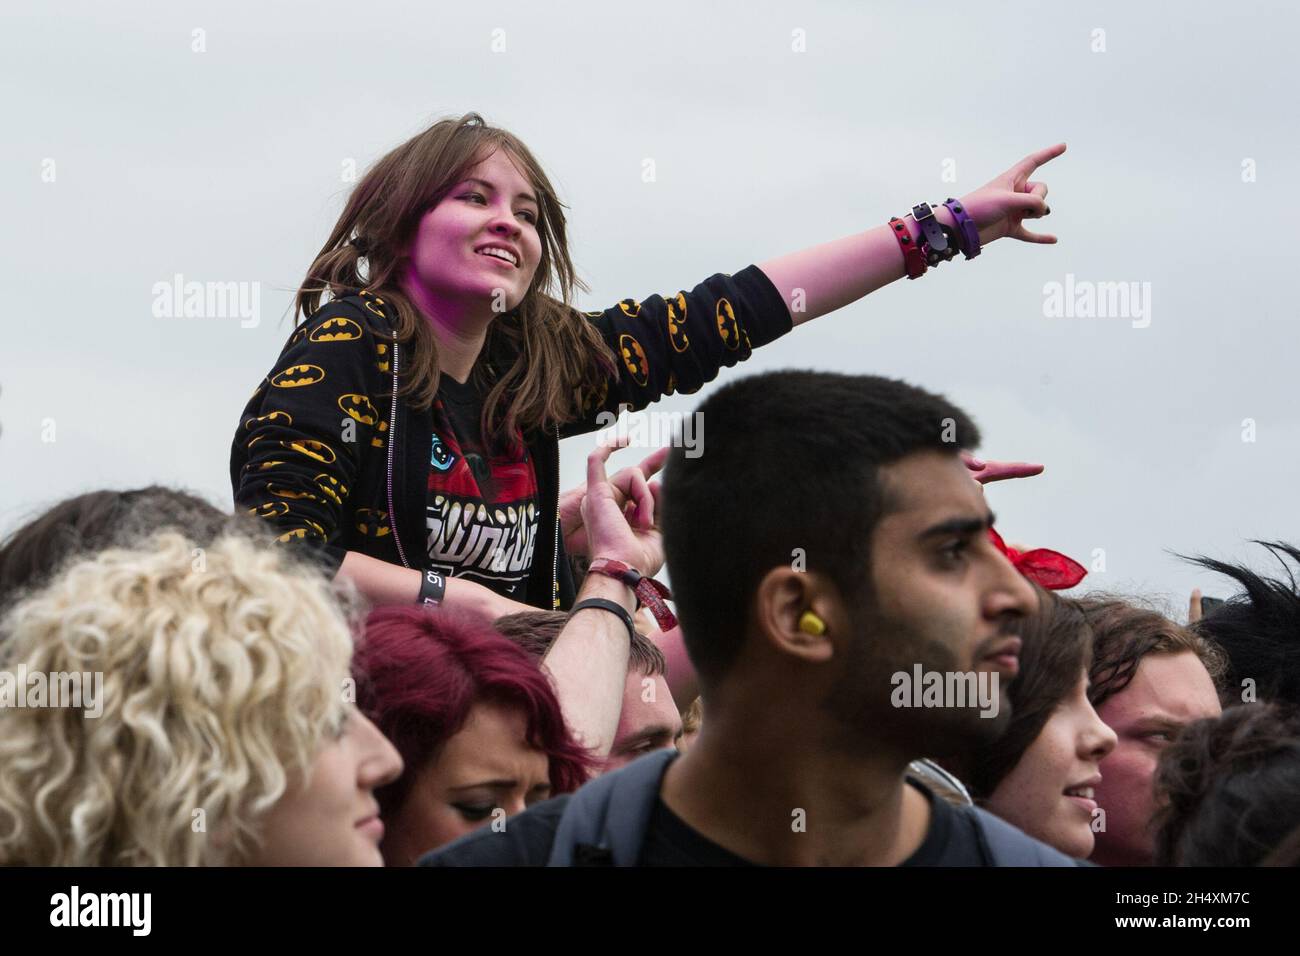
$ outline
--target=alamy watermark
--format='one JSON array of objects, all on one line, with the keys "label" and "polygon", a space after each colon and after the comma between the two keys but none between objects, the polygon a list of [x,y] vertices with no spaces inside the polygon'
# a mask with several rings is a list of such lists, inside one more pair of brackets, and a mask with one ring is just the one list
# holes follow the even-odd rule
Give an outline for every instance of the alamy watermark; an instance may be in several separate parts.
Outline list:
[{"label": "alamy watermark", "polygon": [[1096,282],[1088,280],[1076,280],[1073,273],[1067,273],[1064,283],[1052,281],[1043,286],[1043,315],[1048,318],[1131,318],[1133,328],[1147,328],[1151,321],[1151,281]]},{"label": "alamy watermark", "polygon": [[82,709],[86,718],[99,718],[103,712],[103,672],[28,672],[25,664],[19,662],[16,671],[0,670],[0,707],[35,708],[63,708]]},{"label": "alamy watermark", "polygon": [[242,328],[254,328],[260,323],[260,282],[254,281],[186,281],[182,273],[176,273],[170,281],[159,281],[152,285],[152,315],[157,318],[202,318],[215,319],[238,318]]},{"label": "alamy watermark", "polygon": [[645,412],[631,413],[629,405],[620,405],[618,415],[610,411],[601,411],[595,418],[601,433],[597,439],[603,443],[626,440],[628,447],[658,448],[668,445],[685,448],[685,458],[697,458],[703,455],[704,433],[703,413],[699,412]]},{"label": "alamy watermark", "polygon": [[979,707],[981,718],[996,718],[1000,707],[999,671],[958,672],[925,671],[920,663],[916,663],[911,673],[904,671],[895,672],[891,677],[891,705],[897,708],[970,708]]}]

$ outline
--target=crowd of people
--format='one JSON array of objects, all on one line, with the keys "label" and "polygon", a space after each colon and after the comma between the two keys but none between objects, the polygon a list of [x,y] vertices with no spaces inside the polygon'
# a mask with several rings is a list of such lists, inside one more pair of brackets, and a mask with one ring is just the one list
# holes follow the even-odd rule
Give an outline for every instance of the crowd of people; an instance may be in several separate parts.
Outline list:
[{"label": "crowd of people", "polygon": [[1034,153],[980,190],[856,235],[706,280],[694,288],[583,314],[569,305],[575,280],[559,198],[522,142],[473,115],[440,122],[383,157],[360,181],[297,296],[302,320],[241,414],[230,454],[234,514],[180,489],[97,490],[62,501],[17,529],[0,546],[0,857],[7,865],[852,866],[1296,865],[1300,853],[1300,588],[1289,569],[1300,549],[1268,542],[1284,578],[1200,557],[1239,592],[1180,624],[1140,595],[1068,594],[1083,574],[1066,556],[1003,544],[983,494],[986,482],[1034,475],[1040,466],[979,460],[973,417],[939,394],[887,377],[792,369],[738,377],[715,389],[694,411],[709,429],[703,450],[675,444],[611,474],[608,459],[626,440],[600,444],[579,487],[560,490],[557,442],[678,391],[689,393],[801,323],[1003,238],[1050,243],[1023,223],[1049,214],[1046,185],[1029,177],[1065,146]]}]

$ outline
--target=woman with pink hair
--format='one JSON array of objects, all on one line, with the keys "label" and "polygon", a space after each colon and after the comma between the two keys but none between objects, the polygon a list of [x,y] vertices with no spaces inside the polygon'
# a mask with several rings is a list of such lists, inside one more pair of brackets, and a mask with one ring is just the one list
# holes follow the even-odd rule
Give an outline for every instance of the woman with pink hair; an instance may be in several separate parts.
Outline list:
[{"label": "woman with pink hair", "polygon": [[579,787],[595,763],[566,727],[559,700],[546,675],[525,651],[490,628],[469,620],[440,619],[419,608],[388,607],[372,612],[355,659],[359,705],[401,752],[406,770],[400,778],[376,792],[387,828],[381,849],[387,865],[411,865],[422,854],[480,827],[492,825],[534,803]]}]

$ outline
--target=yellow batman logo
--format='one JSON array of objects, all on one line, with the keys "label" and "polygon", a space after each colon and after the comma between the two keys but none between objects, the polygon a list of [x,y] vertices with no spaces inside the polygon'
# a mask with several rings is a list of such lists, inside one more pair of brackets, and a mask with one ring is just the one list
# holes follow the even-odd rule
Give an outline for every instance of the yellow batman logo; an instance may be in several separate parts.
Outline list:
[{"label": "yellow batman logo", "polygon": [[620,336],[619,344],[624,365],[637,385],[644,386],[648,380],[648,369],[647,358],[641,345],[635,338],[625,333]]},{"label": "yellow batman logo", "polygon": [[284,464],[284,462],[279,460],[267,461],[257,466],[257,470],[268,470],[274,467]]},{"label": "yellow batman logo", "polygon": [[362,337],[362,328],[356,321],[345,317],[334,317],[325,320],[309,334],[309,340],[314,343],[320,343],[355,340]]},{"label": "yellow batman logo", "polygon": [[272,386],[280,388],[292,388],[313,385],[323,380],[325,376],[324,370],[317,366],[306,364],[301,364],[288,367],[277,374],[271,381]]},{"label": "yellow batman logo", "polygon": [[326,473],[317,474],[313,479],[324,494],[337,505],[341,505],[343,499],[349,493],[345,485]]},{"label": "yellow batman logo", "polygon": [[667,307],[667,319],[670,343],[676,352],[685,352],[689,346],[689,341],[686,331],[687,301],[685,294],[679,292],[676,296],[670,297],[665,296]]},{"label": "yellow batman logo", "polygon": [[388,430],[388,423],[384,421],[380,421],[376,430],[379,434],[372,437],[371,447],[382,448],[384,443],[381,436]]},{"label": "yellow batman logo", "polygon": [[363,425],[373,425],[379,420],[379,415],[369,398],[364,395],[353,393],[341,395],[337,402],[339,408],[346,414]]},{"label": "yellow batman logo", "polygon": [[298,327],[292,334],[289,339],[286,347],[292,347],[302,340],[307,334],[307,326],[304,324]]},{"label": "yellow batman logo", "polygon": [[638,317],[640,312],[640,303],[630,297],[619,302],[618,306],[625,316],[632,318]]},{"label": "yellow batman logo", "polygon": [[264,422],[285,425],[292,425],[293,419],[289,413],[277,410],[264,415],[248,419],[243,426],[246,428],[252,428],[255,424]]},{"label": "yellow batman logo", "polygon": [[726,298],[720,298],[717,303],[716,314],[716,322],[719,333],[724,343],[729,350],[736,350],[740,344],[738,324],[732,307]]},{"label": "yellow batman logo", "polygon": [[284,502],[265,502],[255,507],[247,510],[249,514],[264,518],[273,518],[287,513],[290,507]]},{"label": "yellow batman logo", "polygon": [[336,455],[329,446],[319,441],[304,439],[300,439],[290,442],[282,440],[279,444],[283,447],[296,451],[325,464],[332,464],[336,459]]},{"label": "yellow batman logo", "polygon": [[382,318],[387,319],[387,315],[382,309],[377,307],[384,304],[383,298],[373,297],[367,292],[363,290],[362,295],[365,300],[365,307],[373,314]]},{"label": "yellow batman logo", "polygon": [[359,508],[356,512],[357,528],[360,533],[368,537],[382,537],[388,535],[391,530],[387,522],[388,516],[387,512],[368,508]]},{"label": "yellow batman logo", "polygon": [[315,501],[321,500],[317,496],[309,492],[303,492],[291,490],[274,484],[268,484],[267,489],[270,493],[278,497],[293,500],[298,500],[305,499]]},{"label": "yellow batman logo", "polygon": [[595,311],[585,311],[584,315],[590,318],[598,318],[605,314],[601,311],[597,310]]},{"label": "yellow batman logo", "polygon": [[376,342],[377,362],[377,368],[382,373],[387,373],[390,367],[388,357],[388,344],[384,342]]}]

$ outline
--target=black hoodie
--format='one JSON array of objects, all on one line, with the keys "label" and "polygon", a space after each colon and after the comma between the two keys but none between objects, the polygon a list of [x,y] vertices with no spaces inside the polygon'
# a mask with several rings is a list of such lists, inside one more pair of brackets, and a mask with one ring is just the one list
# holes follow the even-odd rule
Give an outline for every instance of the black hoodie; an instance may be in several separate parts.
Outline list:
[{"label": "black hoodie", "polygon": [[[232,443],[230,469],[235,504],[272,522],[281,542],[306,547],[332,576],[350,549],[408,568],[426,566],[426,503],[434,429],[433,409],[417,410],[395,394],[404,356],[383,298],[364,292],[328,302],[293,332],[274,366],[247,402]],[[715,274],[687,292],[623,300],[604,311],[587,313],[619,361],[605,394],[581,419],[524,437],[537,480],[538,541],[527,586],[527,602],[541,608],[570,607],[575,591],[558,529],[559,438],[590,432],[608,424],[622,404],[637,412],[666,394],[695,392],[724,366],[732,366],[792,328],[791,316],[780,293],[758,267],[752,265],[733,275]]]}]

